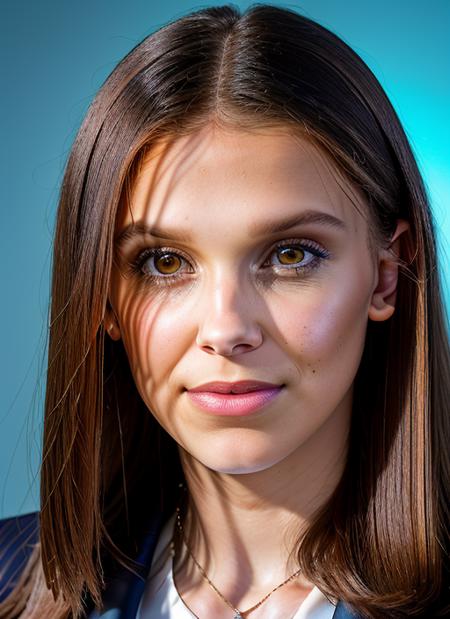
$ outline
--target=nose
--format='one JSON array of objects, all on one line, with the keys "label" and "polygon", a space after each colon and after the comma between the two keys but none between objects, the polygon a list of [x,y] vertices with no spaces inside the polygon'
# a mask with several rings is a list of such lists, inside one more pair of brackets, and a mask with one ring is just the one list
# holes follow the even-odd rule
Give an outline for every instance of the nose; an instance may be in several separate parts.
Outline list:
[{"label": "nose", "polygon": [[228,278],[226,282],[216,283],[213,287],[212,293],[205,293],[201,314],[202,318],[199,326],[196,341],[197,345],[207,353],[227,356],[231,356],[256,349],[260,346],[263,340],[262,331],[256,320],[256,312],[255,303],[251,301],[254,298],[241,288],[235,279]]}]

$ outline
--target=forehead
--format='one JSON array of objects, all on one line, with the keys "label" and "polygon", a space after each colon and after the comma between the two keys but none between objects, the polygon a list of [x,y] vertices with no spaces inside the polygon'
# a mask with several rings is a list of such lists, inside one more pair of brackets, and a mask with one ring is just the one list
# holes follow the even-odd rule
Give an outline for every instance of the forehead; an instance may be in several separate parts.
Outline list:
[{"label": "forehead", "polygon": [[255,130],[225,129],[208,125],[198,132],[179,137],[161,140],[153,146],[142,161],[134,180],[126,204],[122,204],[118,214],[116,231],[136,220],[163,227],[178,225],[182,228],[218,224],[230,227],[236,221],[240,228],[251,228],[255,220],[273,219],[278,212],[288,216],[307,210],[316,209],[330,214],[346,222],[349,228],[355,231],[363,225],[368,213],[362,195],[339,171],[328,156],[312,143],[289,128],[275,127]]}]

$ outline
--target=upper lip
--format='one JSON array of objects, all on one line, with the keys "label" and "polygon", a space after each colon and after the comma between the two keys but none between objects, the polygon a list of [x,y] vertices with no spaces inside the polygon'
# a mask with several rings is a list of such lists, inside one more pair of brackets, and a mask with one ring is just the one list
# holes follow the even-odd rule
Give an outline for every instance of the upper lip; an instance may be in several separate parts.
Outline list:
[{"label": "upper lip", "polygon": [[250,380],[243,380],[241,381],[233,382],[215,381],[209,382],[187,390],[191,392],[205,392],[230,393],[244,393],[266,389],[280,388],[282,385],[262,381]]}]

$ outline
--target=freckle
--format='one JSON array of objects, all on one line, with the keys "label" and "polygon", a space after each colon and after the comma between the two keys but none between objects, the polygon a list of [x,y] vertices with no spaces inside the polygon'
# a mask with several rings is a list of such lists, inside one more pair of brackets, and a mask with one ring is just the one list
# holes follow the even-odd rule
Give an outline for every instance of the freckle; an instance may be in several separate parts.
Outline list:
[{"label": "freckle", "polygon": [[317,371],[314,369],[313,368],[312,373],[315,373]]}]

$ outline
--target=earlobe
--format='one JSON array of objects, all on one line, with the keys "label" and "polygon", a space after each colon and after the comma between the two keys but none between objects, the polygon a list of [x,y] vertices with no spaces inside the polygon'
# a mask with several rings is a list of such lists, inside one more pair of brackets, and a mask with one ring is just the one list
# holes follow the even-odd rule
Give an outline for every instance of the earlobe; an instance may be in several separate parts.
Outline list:
[{"label": "earlobe", "polygon": [[115,341],[120,340],[121,336],[119,325],[114,311],[110,304],[108,300],[103,322],[104,328],[110,337]]},{"label": "earlobe", "polygon": [[377,285],[373,292],[368,314],[369,319],[376,321],[384,321],[388,319],[393,315],[395,308],[396,297],[398,278],[398,261],[400,257],[400,242],[399,237],[403,234],[408,232],[410,227],[407,221],[399,219],[389,247],[381,251],[378,267],[378,280]]}]

